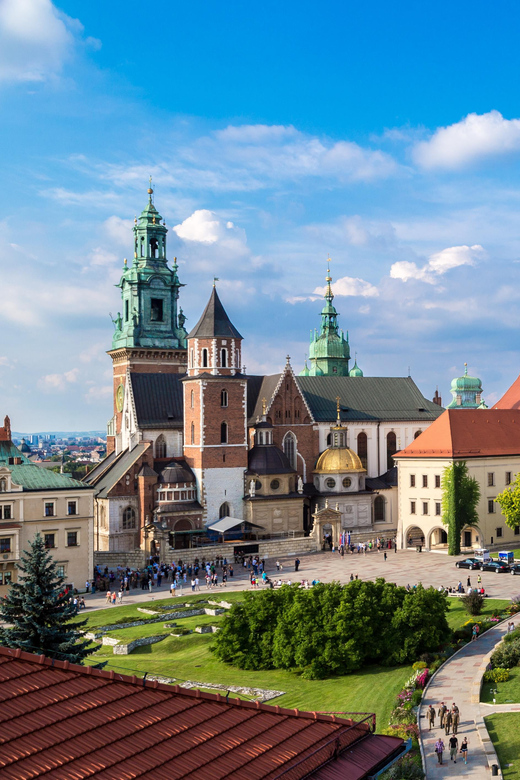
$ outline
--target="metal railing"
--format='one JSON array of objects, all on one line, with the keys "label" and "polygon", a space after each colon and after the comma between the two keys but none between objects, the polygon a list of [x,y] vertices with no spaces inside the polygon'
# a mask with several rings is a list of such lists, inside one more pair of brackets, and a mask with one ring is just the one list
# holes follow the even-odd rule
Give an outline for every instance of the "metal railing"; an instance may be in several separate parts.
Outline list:
[{"label": "metal railing", "polygon": [[326,742],[290,766],[275,774],[276,770],[268,775],[274,780],[284,779],[285,780],[302,780],[330,761],[338,758],[342,752],[367,736],[375,730],[375,713],[322,713],[320,714],[349,715],[367,715],[361,720],[356,722],[337,732]]}]

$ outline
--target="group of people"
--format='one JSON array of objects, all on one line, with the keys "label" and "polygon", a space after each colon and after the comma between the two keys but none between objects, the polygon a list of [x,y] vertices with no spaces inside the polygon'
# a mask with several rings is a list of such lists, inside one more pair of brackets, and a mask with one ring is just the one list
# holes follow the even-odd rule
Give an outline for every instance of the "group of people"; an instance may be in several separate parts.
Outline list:
[{"label": "group of people", "polygon": [[[450,709],[444,702],[441,702],[436,713],[435,708],[431,703],[428,708],[428,714],[429,730],[435,727],[435,720],[437,715],[439,718],[439,728],[445,732],[445,736],[449,737],[448,741],[448,745],[450,753],[450,759],[456,763],[459,750],[459,742],[457,736],[460,719],[460,713],[458,707],[454,701]],[[439,764],[443,765],[443,755],[445,748],[445,744],[441,736],[439,737],[435,744],[434,748]],[[467,736],[464,736],[460,748],[460,752],[465,764],[467,764],[468,748]]]}]

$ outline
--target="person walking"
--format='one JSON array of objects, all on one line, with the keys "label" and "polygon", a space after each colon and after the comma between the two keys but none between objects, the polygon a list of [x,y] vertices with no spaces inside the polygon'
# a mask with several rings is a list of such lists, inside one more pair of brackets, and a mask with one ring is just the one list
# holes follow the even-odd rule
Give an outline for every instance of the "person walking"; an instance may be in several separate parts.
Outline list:
[{"label": "person walking", "polygon": [[445,733],[447,737],[450,733],[452,722],[452,712],[448,709],[445,714],[444,722],[445,726]]},{"label": "person walking", "polygon": [[465,764],[467,764],[468,745],[467,741],[467,737],[464,737],[463,741],[461,745],[460,751],[462,755]]},{"label": "person walking", "polygon": [[111,592],[109,589],[106,593],[106,603],[110,604],[111,602]]},{"label": "person walking", "polygon": [[435,727],[435,708],[430,704],[428,709],[428,713],[427,713],[429,725],[429,730],[430,730]]},{"label": "person walking", "polygon": [[447,708],[443,701],[438,709],[438,713],[440,720],[439,726],[442,730],[444,727],[444,721]]},{"label": "person walking", "polygon": [[479,626],[476,624],[475,623],[472,629],[472,640],[470,641],[477,641],[478,639]]},{"label": "person walking", "polygon": [[456,735],[458,731],[459,720],[460,716],[458,707],[454,704],[453,703],[452,712],[452,729],[453,735]]},{"label": "person walking", "polygon": [[444,743],[440,737],[435,744],[434,750],[437,755],[438,760],[438,764],[441,765],[443,764],[443,760]]},{"label": "person walking", "polygon": [[300,560],[301,559],[297,558],[295,560],[295,572],[298,572],[300,564]]},{"label": "person walking", "polygon": [[384,555],[384,561],[388,560],[387,559],[387,554],[385,550]]},{"label": "person walking", "polygon": [[458,740],[456,736],[452,735],[449,740],[450,759],[456,763],[458,744]]},{"label": "person walking", "polygon": [[480,574],[477,577],[477,583],[479,587],[479,589],[482,583],[482,578]]},{"label": "person walking", "polygon": [[467,581],[467,586],[468,588],[472,587],[471,585],[471,581],[470,576],[468,576]]}]

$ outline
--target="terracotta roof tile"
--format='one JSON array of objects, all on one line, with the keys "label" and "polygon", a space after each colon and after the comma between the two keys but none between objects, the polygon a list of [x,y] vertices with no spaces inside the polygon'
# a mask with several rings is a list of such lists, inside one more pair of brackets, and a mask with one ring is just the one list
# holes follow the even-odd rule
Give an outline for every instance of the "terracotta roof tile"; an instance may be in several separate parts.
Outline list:
[{"label": "terracotta roof tile", "polygon": [[303,712],[238,700],[227,700],[224,696],[183,689],[110,672],[58,662],[19,651],[0,647],[0,701],[10,703],[0,711],[0,780],[23,780],[44,777],[50,780],[84,780],[93,776],[98,780],[120,780],[166,777],[170,780],[195,780],[204,772],[214,780],[222,778],[268,780],[284,776],[289,768],[291,780],[299,780],[331,759],[337,739],[342,750],[362,742],[369,756],[371,743],[370,718],[364,722],[324,714]]}]

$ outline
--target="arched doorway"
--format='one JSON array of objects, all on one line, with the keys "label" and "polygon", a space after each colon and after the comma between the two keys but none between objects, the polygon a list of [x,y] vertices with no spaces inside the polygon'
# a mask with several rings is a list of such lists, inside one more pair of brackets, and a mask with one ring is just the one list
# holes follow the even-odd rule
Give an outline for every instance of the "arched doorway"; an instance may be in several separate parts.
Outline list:
[{"label": "arched doorway", "polygon": [[425,544],[425,538],[423,529],[417,526],[410,526],[406,531],[403,543],[404,548],[413,548],[419,546],[419,545],[424,546]]},{"label": "arched doorway", "polygon": [[428,546],[430,549],[437,548],[446,548],[448,543],[448,539],[447,530],[442,527],[436,527],[429,533],[428,540]]},{"label": "arched doorway", "polygon": [[187,518],[183,518],[176,521],[174,528],[174,545],[175,549],[186,549],[190,547],[190,533],[182,533],[184,532],[192,530],[192,523]]}]

